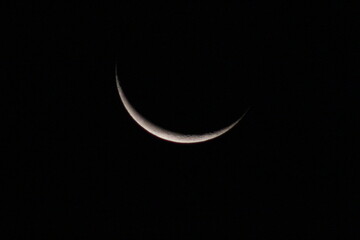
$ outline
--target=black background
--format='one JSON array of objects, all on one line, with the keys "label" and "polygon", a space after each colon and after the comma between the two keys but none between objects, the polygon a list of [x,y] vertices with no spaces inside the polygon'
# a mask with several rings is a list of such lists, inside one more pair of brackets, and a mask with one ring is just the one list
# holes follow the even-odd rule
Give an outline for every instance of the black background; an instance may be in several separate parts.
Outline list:
[{"label": "black background", "polygon": [[[4,197],[6,210],[4,230],[9,239],[24,239],[34,237],[38,239],[80,239],[92,237],[110,239],[203,239],[210,237],[221,239],[358,239],[358,187],[355,183],[357,151],[354,138],[357,109],[354,105],[359,72],[354,60],[359,50],[353,29],[356,25],[340,1],[329,1],[319,6],[311,1],[233,1],[226,4],[194,1],[169,2],[136,1],[96,4],[68,4],[52,1],[45,4],[12,4],[8,9],[7,25],[2,76],[15,92],[6,94],[4,117],[7,121],[2,148],[8,157],[3,159]],[[251,105],[250,110],[235,128],[217,139],[204,143],[188,145],[169,143],[148,134],[132,120],[122,105],[115,86],[115,63],[118,67],[119,78],[129,99],[142,114],[163,127],[182,132],[199,133],[220,128],[234,121]]]}]

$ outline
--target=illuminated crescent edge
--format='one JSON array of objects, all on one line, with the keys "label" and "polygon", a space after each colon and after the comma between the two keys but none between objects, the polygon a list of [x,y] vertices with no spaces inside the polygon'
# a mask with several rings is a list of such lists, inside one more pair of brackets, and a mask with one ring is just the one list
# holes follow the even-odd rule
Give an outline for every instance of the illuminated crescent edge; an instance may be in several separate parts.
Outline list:
[{"label": "illuminated crescent edge", "polygon": [[156,125],[145,118],[135,109],[131,105],[125,95],[120,85],[117,73],[117,69],[115,69],[116,80],[118,92],[121,100],[125,108],[130,115],[135,121],[139,125],[145,130],[151,134],[161,139],[166,140],[171,142],[187,144],[191,143],[195,143],[204,142],[218,137],[229,131],[231,129],[245,116],[249,109],[245,111],[245,113],[237,120],[230,125],[222,129],[202,134],[184,134],[171,131],[167,130]]}]

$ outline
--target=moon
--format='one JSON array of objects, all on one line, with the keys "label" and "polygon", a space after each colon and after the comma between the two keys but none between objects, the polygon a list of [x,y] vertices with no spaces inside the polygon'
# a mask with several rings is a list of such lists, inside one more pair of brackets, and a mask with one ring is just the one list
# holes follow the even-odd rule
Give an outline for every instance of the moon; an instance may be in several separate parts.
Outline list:
[{"label": "moon", "polygon": [[171,131],[163,128],[155,124],[148,120],[143,116],[131,105],[123,91],[121,87],[116,68],[115,67],[115,71],[116,81],[117,87],[120,98],[125,108],[134,121],[139,125],[145,130],[151,134],[161,139],[172,142],[185,144],[198,143],[208,141],[218,137],[224,134],[234,127],[240,120],[244,117],[248,110],[238,119],[234,122],[228,126],[219,130],[214,131],[202,134],[184,134]]}]

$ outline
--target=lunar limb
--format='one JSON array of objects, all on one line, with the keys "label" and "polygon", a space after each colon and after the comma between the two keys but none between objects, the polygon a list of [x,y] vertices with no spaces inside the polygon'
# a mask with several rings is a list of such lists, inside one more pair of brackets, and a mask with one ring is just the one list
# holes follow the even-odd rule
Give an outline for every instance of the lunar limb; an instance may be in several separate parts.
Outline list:
[{"label": "lunar limb", "polygon": [[247,111],[238,119],[230,125],[222,129],[202,134],[184,134],[171,131],[163,128],[155,124],[148,120],[143,116],[131,105],[123,91],[120,84],[117,73],[117,69],[115,69],[116,81],[118,91],[122,102],[125,108],[129,114],[135,121],[138,124],[145,130],[151,134],[157,137],[171,142],[187,144],[191,143],[195,143],[204,142],[218,137],[224,134],[234,127],[245,115]]}]

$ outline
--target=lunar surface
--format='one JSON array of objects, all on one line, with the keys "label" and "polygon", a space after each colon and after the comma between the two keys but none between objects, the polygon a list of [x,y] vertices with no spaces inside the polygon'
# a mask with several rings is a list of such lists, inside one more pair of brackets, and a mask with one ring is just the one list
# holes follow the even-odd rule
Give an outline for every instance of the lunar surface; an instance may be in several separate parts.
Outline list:
[{"label": "lunar surface", "polygon": [[121,87],[120,82],[118,78],[117,69],[115,69],[116,82],[118,91],[122,102],[125,108],[129,114],[135,121],[138,124],[145,130],[151,134],[157,137],[167,141],[186,144],[204,142],[218,137],[224,134],[234,127],[245,115],[247,111],[238,119],[230,125],[222,129],[202,134],[184,134],[171,131],[163,128],[155,124],[148,120],[143,116],[131,105],[123,91]]}]

